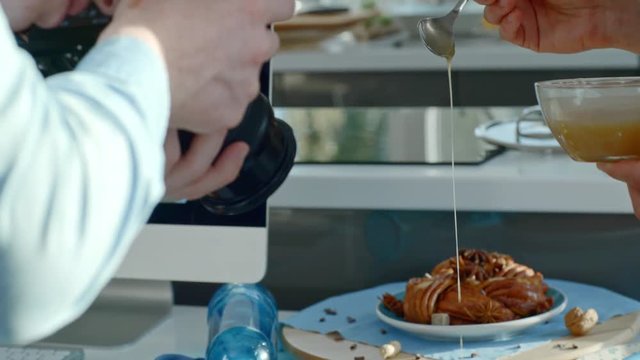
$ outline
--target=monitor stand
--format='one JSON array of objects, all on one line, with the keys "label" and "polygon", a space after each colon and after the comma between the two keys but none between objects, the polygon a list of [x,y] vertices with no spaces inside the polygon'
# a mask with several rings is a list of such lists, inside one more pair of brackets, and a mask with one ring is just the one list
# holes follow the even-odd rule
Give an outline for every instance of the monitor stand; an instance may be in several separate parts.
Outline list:
[{"label": "monitor stand", "polygon": [[132,280],[115,279],[106,287],[84,315],[68,326],[52,336],[43,340],[42,343],[78,346],[117,347],[134,343],[167,318],[171,311],[173,304],[173,296],[171,283],[166,281]]}]

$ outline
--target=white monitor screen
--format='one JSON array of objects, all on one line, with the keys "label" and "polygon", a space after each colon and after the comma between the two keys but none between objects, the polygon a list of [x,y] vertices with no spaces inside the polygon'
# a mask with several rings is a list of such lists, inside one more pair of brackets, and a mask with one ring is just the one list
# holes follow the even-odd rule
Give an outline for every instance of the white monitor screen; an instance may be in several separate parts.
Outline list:
[{"label": "white monitor screen", "polygon": [[[245,214],[231,216],[215,215],[203,207],[198,200],[182,204],[170,203],[160,204],[155,210],[149,221],[132,246],[116,276],[119,278],[223,283],[228,282],[254,283],[260,281],[266,272],[267,254],[267,208],[265,204]],[[269,64],[265,64],[261,74],[261,91],[268,96],[270,95],[271,73]]]}]

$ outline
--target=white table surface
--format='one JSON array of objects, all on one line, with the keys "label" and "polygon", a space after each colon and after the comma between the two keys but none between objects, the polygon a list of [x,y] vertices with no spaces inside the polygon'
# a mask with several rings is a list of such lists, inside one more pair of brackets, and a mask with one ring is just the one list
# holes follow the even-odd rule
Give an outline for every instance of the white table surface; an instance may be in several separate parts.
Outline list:
[{"label": "white table surface", "polygon": [[[595,164],[574,162],[565,154],[549,154],[508,151],[478,166],[461,165],[456,167],[457,207],[461,210],[523,212],[560,212],[626,214],[633,213],[625,185],[610,178],[596,168]],[[432,210],[452,210],[451,165],[310,165],[295,165],[290,176],[270,200],[269,205],[273,208],[362,209]]]},{"label": "white table surface", "polygon": [[[138,341],[132,344],[118,348],[84,348],[85,360],[112,360],[117,359],[126,360],[130,359],[141,360],[153,360],[157,357],[164,354],[178,354],[195,357],[204,357],[207,344],[207,338],[208,330],[206,325],[207,307],[181,306],[174,306],[172,313],[168,318]],[[284,311],[279,313],[282,320],[293,313]]]}]

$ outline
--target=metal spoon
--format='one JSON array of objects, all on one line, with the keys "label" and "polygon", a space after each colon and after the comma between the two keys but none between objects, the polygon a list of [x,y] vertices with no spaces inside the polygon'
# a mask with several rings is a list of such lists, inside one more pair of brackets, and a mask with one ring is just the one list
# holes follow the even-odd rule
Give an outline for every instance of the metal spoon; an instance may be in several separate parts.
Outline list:
[{"label": "metal spoon", "polygon": [[455,53],[455,46],[453,30],[454,23],[460,12],[469,0],[459,0],[453,9],[445,16],[424,18],[419,21],[418,26],[420,35],[426,47],[434,54],[445,58],[451,60]]}]

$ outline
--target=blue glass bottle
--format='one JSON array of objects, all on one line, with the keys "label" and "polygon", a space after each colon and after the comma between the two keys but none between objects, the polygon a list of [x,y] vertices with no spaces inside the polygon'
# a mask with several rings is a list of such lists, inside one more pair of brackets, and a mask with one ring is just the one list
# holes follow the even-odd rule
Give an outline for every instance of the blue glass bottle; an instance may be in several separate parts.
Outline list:
[{"label": "blue glass bottle", "polygon": [[209,339],[207,351],[207,360],[272,360],[277,358],[278,338],[277,306],[274,298],[265,288],[259,285],[237,284],[228,284],[223,286],[217,291],[209,302],[208,313]]}]

